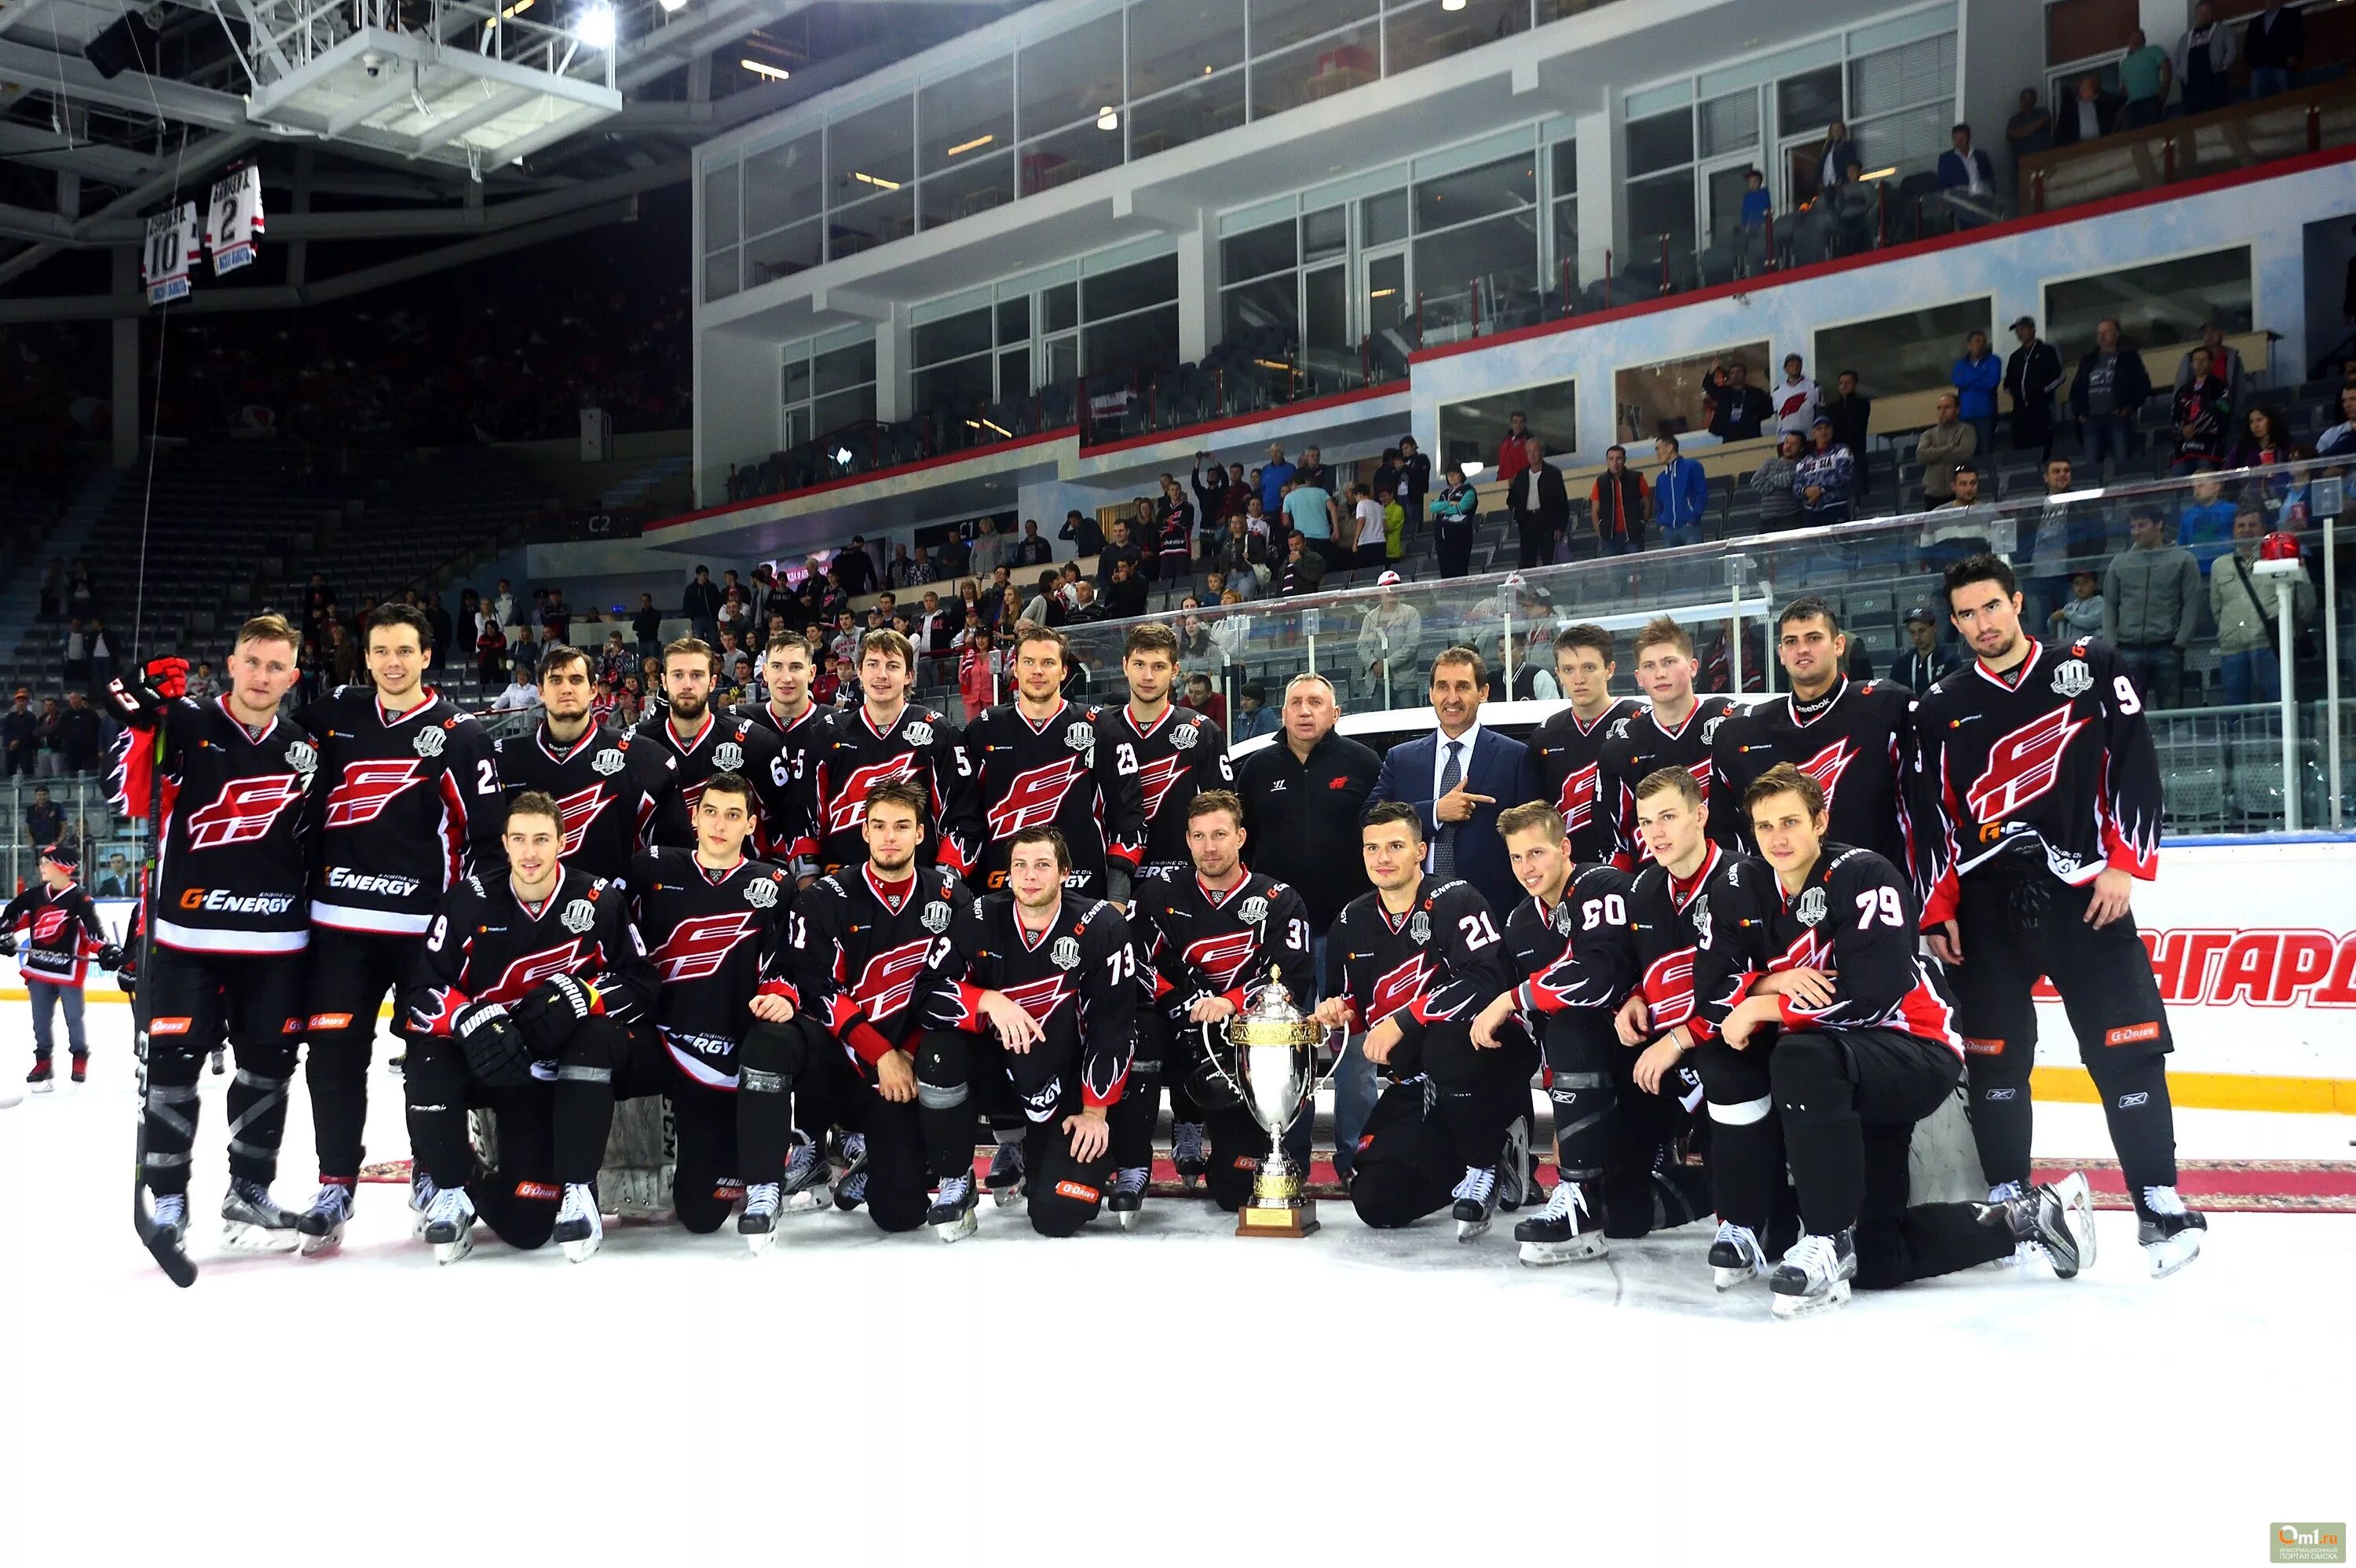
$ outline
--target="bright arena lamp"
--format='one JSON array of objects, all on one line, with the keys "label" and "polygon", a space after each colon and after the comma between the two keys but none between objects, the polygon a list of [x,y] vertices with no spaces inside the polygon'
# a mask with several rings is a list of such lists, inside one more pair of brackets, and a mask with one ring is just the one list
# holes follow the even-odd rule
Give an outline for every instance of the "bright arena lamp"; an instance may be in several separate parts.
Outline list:
[{"label": "bright arena lamp", "polygon": [[582,42],[594,48],[611,49],[615,42],[616,30],[615,12],[610,5],[599,3],[586,7],[580,15],[573,30]]},{"label": "bright arena lamp", "polygon": [[674,14],[684,8],[687,0],[659,0],[662,10],[667,14]]},{"label": "bright arena lamp", "polygon": [[1468,478],[1474,478],[1486,470],[1486,464],[1476,460],[1464,463],[1459,466]]},{"label": "bright arena lamp", "polygon": [[1119,124],[1119,115],[1115,108],[1108,105],[1100,108],[1096,123],[1099,130],[1108,132],[1117,130]]}]

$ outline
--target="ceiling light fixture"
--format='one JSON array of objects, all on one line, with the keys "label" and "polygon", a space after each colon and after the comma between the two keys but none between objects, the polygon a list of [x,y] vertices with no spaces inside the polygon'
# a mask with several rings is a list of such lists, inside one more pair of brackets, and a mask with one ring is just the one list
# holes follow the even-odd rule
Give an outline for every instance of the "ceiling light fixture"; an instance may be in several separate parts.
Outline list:
[{"label": "ceiling light fixture", "polygon": [[947,155],[952,157],[992,144],[995,140],[994,133],[985,133],[978,137],[948,148]]},{"label": "ceiling light fixture", "polygon": [[1862,181],[1875,181],[1888,178],[1895,175],[1897,171],[1895,165],[1862,174],[1858,177]]},{"label": "ceiling light fixture", "polygon": [[789,73],[787,69],[748,58],[740,59],[741,68],[755,75],[768,80],[781,81],[788,79]]},{"label": "ceiling light fixture", "polygon": [[660,0],[661,9],[667,14],[674,14],[684,8],[687,0]]},{"label": "ceiling light fixture", "polygon": [[851,177],[856,180],[887,191],[895,191],[902,187],[900,183],[865,173],[854,171]]},{"label": "ceiling light fixture", "polygon": [[1100,131],[1109,132],[1117,130],[1119,124],[1119,118],[1116,110],[1110,106],[1105,106],[1100,109],[1096,123]]},{"label": "ceiling light fixture", "polygon": [[587,7],[581,14],[573,30],[582,42],[594,48],[609,51],[614,46],[616,35],[616,16],[612,5],[601,3]]},{"label": "ceiling light fixture", "polygon": [[1467,0],[1441,0],[1441,10],[1449,12],[1458,12],[1466,8]]}]

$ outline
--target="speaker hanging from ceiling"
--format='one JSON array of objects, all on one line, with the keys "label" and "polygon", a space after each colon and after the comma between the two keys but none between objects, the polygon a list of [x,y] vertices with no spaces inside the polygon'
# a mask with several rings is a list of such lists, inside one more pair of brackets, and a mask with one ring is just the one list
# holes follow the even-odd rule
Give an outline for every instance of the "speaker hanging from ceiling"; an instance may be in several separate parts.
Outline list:
[{"label": "speaker hanging from ceiling", "polygon": [[125,70],[151,72],[158,59],[159,32],[135,13],[126,12],[120,19],[97,34],[83,48],[85,57],[102,77],[111,80]]}]

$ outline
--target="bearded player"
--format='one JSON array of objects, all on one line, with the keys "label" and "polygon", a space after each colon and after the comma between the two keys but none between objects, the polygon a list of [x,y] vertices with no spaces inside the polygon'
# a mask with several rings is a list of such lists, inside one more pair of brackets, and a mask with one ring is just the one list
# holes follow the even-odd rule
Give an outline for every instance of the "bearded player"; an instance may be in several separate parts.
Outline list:
[{"label": "bearded player", "polygon": [[675,754],[635,733],[624,733],[592,717],[595,688],[588,655],[578,647],[553,644],[543,656],[540,675],[542,720],[528,732],[503,736],[495,743],[498,776],[510,802],[525,792],[542,793],[557,803],[564,827],[562,858],[591,875],[607,880],[623,876],[633,855],[657,842],[677,844],[689,837]]}]

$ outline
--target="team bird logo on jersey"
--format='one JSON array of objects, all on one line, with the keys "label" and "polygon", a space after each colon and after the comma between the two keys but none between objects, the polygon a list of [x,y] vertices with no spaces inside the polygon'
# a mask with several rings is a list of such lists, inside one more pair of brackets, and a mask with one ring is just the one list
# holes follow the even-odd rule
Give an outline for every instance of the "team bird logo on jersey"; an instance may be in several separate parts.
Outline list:
[{"label": "team bird logo on jersey", "polygon": [[1141,768],[1138,775],[1147,820],[1152,821],[1157,818],[1163,803],[1178,778],[1184,759],[1179,753],[1173,753],[1147,762]]},{"label": "team bird logo on jersey", "polygon": [[1586,828],[1592,817],[1597,795],[1598,766],[1591,763],[1570,773],[1564,781],[1556,806],[1563,818],[1567,836],[1576,834]]},{"label": "team bird logo on jersey", "polygon": [[741,912],[692,917],[674,926],[652,956],[665,984],[709,977],[718,972],[732,949],[753,933],[753,919],[751,914]]},{"label": "team bird logo on jersey", "polygon": [[230,780],[213,801],[189,814],[186,826],[191,848],[207,849],[256,841],[265,837],[284,810],[302,795],[295,774],[288,773],[249,776]]},{"label": "team bird logo on jersey", "polygon": [[1966,800],[1976,820],[1984,824],[2001,821],[2050,791],[2056,784],[2070,741],[2091,720],[2072,719],[2071,707],[2062,706],[2003,736],[1990,748],[1987,768],[1966,793]]},{"label": "team bird logo on jersey", "polygon": [[42,911],[33,923],[32,940],[36,944],[45,944],[55,941],[64,931],[70,919],[66,911],[52,907]]},{"label": "team bird logo on jersey", "polygon": [[1692,1017],[1695,951],[1687,947],[1661,956],[1646,969],[1641,987],[1651,1007],[1651,1027],[1656,1031],[1665,1031],[1687,1021]]},{"label": "team bird logo on jersey", "polygon": [[325,827],[331,829],[355,827],[379,819],[394,798],[422,782],[419,758],[354,761],[346,764],[341,776],[326,799]]},{"label": "team bird logo on jersey", "polygon": [[1183,949],[1183,961],[1205,976],[1225,990],[1257,951],[1258,941],[1257,932],[1247,929],[1199,939]]},{"label": "team bird logo on jersey", "polygon": [[1020,773],[1012,780],[1004,795],[989,808],[988,816],[993,837],[1001,840],[1024,828],[1052,823],[1066,794],[1081,770],[1075,758],[1067,757]]},{"label": "team bird logo on jersey", "polygon": [[865,1007],[871,1019],[879,1020],[897,1013],[907,1007],[932,945],[930,940],[920,939],[871,956],[851,989],[853,997]]},{"label": "team bird logo on jersey", "polygon": [[1829,808],[1840,779],[1858,754],[1847,739],[1833,741],[1799,765],[1799,771],[1810,777],[1820,786]]},{"label": "team bird logo on jersey", "polygon": [[578,955],[578,944],[571,942],[521,956],[511,961],[495,983],[472,999],[483,1002],[512,1002],[519,999],[541,982],[572,971]]},{"label": "team bird logo on jersey", "polygon": [[916,754],[909,752],[883,762],[868,764],[852,770],[836,788],[827,805],[827,831],[831,834],[853,831],[863,822],[868,796],[876,786],[888,782],[914,776],[917,766]]},{"label": "team bird logo on jersey", "polygon": [[559,799],[557,803],[564,836],[563,855],[568,857],[578,851],[588,830],[610,802],[601,786],[593,784]]},{"label": "team bird logo on jersey", "polygon": [[1008,987],[1001,993],[1034,1020],[1044,1022],[1071,993],[1069,976],[1057,974],[1043,978]]},{"label": "team bird logo on jersey", "polygon": [[1429,975],[1425,955],[1417,954],[1375,981],[1366,1003],[1365,1024],[1369,1028],[1412,1002],[1423,988]]}]

